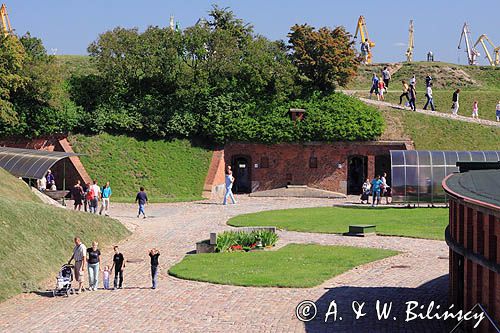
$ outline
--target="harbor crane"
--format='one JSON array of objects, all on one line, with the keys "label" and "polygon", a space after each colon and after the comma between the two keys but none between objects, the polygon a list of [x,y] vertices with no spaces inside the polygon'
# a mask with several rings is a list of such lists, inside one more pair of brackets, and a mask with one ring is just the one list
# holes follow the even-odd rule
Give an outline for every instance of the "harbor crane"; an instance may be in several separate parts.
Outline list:
[{"label": "harbor crane", "polygon": [[471,65],[477,65],[477,58],[480,54],[479,53],[472,44],[471,41],[471,33],[468,24],[465,22],[463,26],[461,35],[458,47],[458,49],[461,49],[462,40],[464,40],[465,41],[466,51],[468,59],[468,64]]},{"label": "harbor crane", "polygon": [[407,62],[411,63],[413,60],[414,40],[414,27],[413,20],[410,20],[409,30],[409,34],[408,47],[406,52]]},{"label": "harbor crane", "polygon": [[13,33],[8,15],[6,5],[4,4],[2,4],[0,8],[0,16],[2,25],[1,28],[2,28],[1,33],[4,35],[2,36],[6,36]]},{"label": "harbor crane", "polygon": [[357,38],[358,32],[361,39],[361,52],[363,56],[363,60],[366,65],[372,63],[372,59],[373,55],[371,49],[376,45],[369,37],[364,16],[360,16],[357,23],[356,34],[355,32],[354,38]]},{"label": "harbor crane", "polygon": [[[478,39],[474,45],[475,48],[480,42],[484,50],[486,57],[489,62],[491,66],[499,66],[500,64],[500,46],[496,47],[486,34],[482,34]],[[489,43],[489,45],[493,48],[494,58],[491,55],[485,42],[485,41]]]}]

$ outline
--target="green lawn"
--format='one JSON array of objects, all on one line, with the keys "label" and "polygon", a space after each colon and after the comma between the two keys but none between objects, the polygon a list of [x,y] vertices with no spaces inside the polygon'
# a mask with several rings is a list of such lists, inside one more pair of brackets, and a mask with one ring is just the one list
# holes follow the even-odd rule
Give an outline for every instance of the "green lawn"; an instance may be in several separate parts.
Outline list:
[{"label": "green lawn", "polygon": [[69,259],[74,245],[73,238],[78,234],[86,245],[90,245],[93,240],[98,241],[101,249],[108,248],[131,233],[122,224],[115,220],[85,213],[80,213],[54,207],[40,202],[30,191],[24,182],[7,174],[4,170],[0,168],[0,301],[23,291],[25,285],[29,289],[37,289],[40,283],[48,278],[54,277],[61,266]]},{"label": "green lawn", "polygon": [[106,181],[110,181],[113,192],[112,201],[132,202],[140,186],[144,186],[152,202],[165,202],[199,200],[202,194],[204,182],[212,155],[212,150],[193,146],[188,140],[175,140],[171,141],[159,140],[140,140],[132,137],[103,134],[94,136],[75,135],[68,137],[75,151],[86,154],[80,158],[90,176],[97,179],[101,185]]},{"label": "green lawn", "polygon": [[443,240],[444,236],[444,231],[448,223],[448,209],[438,208],[429,209],[425,208],[408,209],[404,208],[370,208],[325,207],[321,208],[314,208],[279,210],[241,215],[232,218],[228,221],[229,225],[237,227],[258,226],[275,226],[281,229],[304,232],[329,233],[342,233],[347,232],[350,224],[372,224],[376,225],[377,234],[382,235],[401,236]]},{"label": "green lawn", "polygon": [[276,251],[242,252],[203,254],[189,255],[169,270],[169,274],[179,278],[220,284],[246,286],[269,287],[290,287],[305,288],[317,286],[326,280],[360,265],[395,255],[397,251],[378,249],[360,248],[340,246],[324,246],[312,244],[305,245],[299,244],[290,244]]},{"label": "green lawn", "polygon": [[411,138],[414,142],[416,149],[425,150],[500,150],[500,128],[442,118],[435,117],[408,111],[403,111],[384,108],[382,110],[385,120],[391,124],[392,128],[387,128],[386,131],[394,130],[399,134],[404,131],[404,136]]}]

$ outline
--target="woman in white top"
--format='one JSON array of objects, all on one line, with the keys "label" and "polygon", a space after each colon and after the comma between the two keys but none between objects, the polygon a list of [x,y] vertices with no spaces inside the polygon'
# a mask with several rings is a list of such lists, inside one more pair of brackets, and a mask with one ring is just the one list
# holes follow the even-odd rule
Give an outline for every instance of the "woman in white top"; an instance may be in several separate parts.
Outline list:
[{"label": "woman in white top", "polygon": [[225,180],[225,193],[223,203],[223,205],[227,205],[227,201],[228,197],[231,198],[233,204],[236,204],[236,201],[232,192],[232,187],[235,179],[232,175],[232,173],[231,166],[228,165],[226,169]]}]

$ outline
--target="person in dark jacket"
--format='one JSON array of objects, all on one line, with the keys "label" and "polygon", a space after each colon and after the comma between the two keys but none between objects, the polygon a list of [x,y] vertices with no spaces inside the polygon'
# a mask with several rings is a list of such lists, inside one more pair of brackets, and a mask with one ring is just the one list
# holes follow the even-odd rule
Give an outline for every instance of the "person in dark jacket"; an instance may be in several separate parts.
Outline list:
[{"label": "person in dark jacket", "polygon": [[139,204],[139,208],[137,217],[139,218],[141,214],[143,214],[143,218],[146,218],[145,210],[145,206],[148,201],[148,198],[146,193],[144,187],[140,187],[140,192],[137,193],[136,197],[135,202]]},{"label": "person in dark jacket", "polygon": [[457,115],[458,114],[459,106],[459,97],[460,89],[458,89],[453,93],[452,102],[453,100],[452,109],[452,113],[453,115]]},{"label": "person in dark jacket", "polygon": [[159,263],[158,262],[158,257],[160,256],[160,252],[155,248],[149,250],[149,255],[151,259],[151,267],[152,285],[152,289],[156,289],[157,287],[158,267]]},{"label": "person in dark jacket", "polygon": [[409,86],[409,90],[410,102],[409,100],[410,108],[414,111],[416,111],[416,91],[415,86],[414,84],[410,84]]}]

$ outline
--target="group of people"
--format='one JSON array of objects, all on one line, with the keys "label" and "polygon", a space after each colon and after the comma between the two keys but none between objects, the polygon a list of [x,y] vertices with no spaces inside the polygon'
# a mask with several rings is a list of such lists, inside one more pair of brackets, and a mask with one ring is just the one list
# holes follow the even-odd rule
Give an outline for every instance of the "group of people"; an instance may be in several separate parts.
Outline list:
[{"label": "group of people", "polygon": [[[79,237],[75,237],[74,240],[75,245],[72,256],[68,262],[68,266],[74,259],[74,279],[78,284],[76,291],[77,294],[85,290],[94,291],[98,290],[99,284],[99,273],[103,272],[103,288],[106,290],[111,289],[109,283],[111,274],[114,270],[113,290],[123,289],[123,275],[125,267],[125,260],[124,256],[119,250],[118,246],[113,247],[114,251],[111,268],[106,264],[103,269],[101,265],[102,261],[101,256],[101,252],[96,241],[92,242],[92,247],[88,248],[84,245]],[[155,247],[147,251],[150,257],[151,269],[152,289],[156,289],[157,287],[159,259],[160,253]],[[84,277],[86,269],[88,272],[88,290],[84,286]]]},{"label": "group of people", "polygon": [[[104,214],[105,216],[109,216],[110,206],[110,200],[112,193],[109,180],[103,187],[98,186],[98,182],[95,178],[92,185],[88,183],[82,186],[79,179],[71,190],[71,196],[74,201],[74,209],[81,211],[83,205],[84,211],[97,214],[98,210],[100,215]],[[148,202],[148,197],[143,186],[136,195],[135,201],[138,205],[138,211],[137,218],[142,216],[146,219],[145,206]],[[100,210],[99,207],[99,202],[101,202]]]},{"label": "group of people", "polygon": [[372,198],[372,207],[379,205],[382,197],[386,197],[386,204],[391,203],[390,198],[392,198],[391,189],[387,182],[387,174],[384,172],[382,176],[378,175],[370,182],[369,178],[367,178],[362,187],[362,194],[360,199],[362,204],[366,202],[367,205],[371,196]]},{"label": "group of people", "polygon": [[37,180],[37,187],[39,191],[44,191],[48,190],[52,191],[56,191],[57,189],[54,175],[50,169],[49,168],[46,175],[40,179]]},{"label": "group of people", "polygon": [[[94,178],[93,184],[87,183],[82,186],[80,180],[74,185],[71,191],[71,196],[74,201],[74,210],[81,210],[84,206],[84,211],[97,214],[98,210],[101,216],[104,211],[105,216],[109,216],[110,200],[112,193],[109,180],[103,187],[98,186],[98,181]],[[99,202],[101,202],[101,206],[99,210]]]},{"label": "group of people", "polygon": [[387,66],[382,69],[381,75],[382,79],[379,78],[376,74],[377,73],[373,73],[372,80],[372,86],[370,90],[370,99],[374,93],[377,97],[377,101],[378,100],[384,101],[385,99],[384,95],[388,90],[391,78],[391,74]]}]

